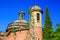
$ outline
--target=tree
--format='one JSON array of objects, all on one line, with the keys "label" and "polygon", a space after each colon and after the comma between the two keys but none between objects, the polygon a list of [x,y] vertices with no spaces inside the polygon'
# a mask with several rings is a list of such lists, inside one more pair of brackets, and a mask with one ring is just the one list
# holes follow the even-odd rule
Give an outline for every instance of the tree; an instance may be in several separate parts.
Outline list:
[{"label": "tree", "polygon": [[60,23],[57,23],[56,26],[57,26],[56,29],[54,36],[54,40],[60,40]]},{"label": "tree", "polygon": [[58,23],[56,24],[57,28],[56,26],[56,32],[59,32],[60,34],[60,23]]},{"label": "tree", "polygon": [[51,21],[48,9],[48,7],[46,7],[46,10],[45,21],[43,32],[43,40],[52,40],[52,38],[54,37],[53,33],[54,35],[54,30],[52,28],[52,21]]}]

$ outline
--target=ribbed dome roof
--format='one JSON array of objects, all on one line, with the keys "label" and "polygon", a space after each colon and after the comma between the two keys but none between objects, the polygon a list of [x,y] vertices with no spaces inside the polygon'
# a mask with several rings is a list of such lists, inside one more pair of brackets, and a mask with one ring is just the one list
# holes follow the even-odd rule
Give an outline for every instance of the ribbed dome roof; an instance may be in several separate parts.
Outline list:
[{"label": "ribbed dome roof", "polygon": [[13,22],[20,22],[27,23],[27,21],[23,20],[17,20]]},{"label": "ribbed dome roof", "polygon": [[24,20],[17,20],[13,22],[8,25],[9,27],[7,28],[19,27],[22,25],[23,26],[27,24],[28,22]]},{"label": "ribbed dome roof", "polygon": [[38,6],[36,5],[31,8],[33,10],[40,10],[42,9]]}]

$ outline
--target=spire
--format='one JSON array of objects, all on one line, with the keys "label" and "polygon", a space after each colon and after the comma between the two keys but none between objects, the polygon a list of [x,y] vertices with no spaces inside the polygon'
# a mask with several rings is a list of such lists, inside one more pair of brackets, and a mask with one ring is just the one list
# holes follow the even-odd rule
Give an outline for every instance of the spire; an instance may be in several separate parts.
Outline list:
[{"label": "spire", "polygon": [[24,11],[21,11],[19,14],[19,16],[21,20],[24,19]]}]

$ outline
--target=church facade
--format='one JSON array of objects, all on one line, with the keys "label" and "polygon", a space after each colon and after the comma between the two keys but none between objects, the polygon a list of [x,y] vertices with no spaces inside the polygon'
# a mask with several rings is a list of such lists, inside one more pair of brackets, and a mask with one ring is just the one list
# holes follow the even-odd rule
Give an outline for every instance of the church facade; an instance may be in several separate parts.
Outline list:
[{"label": "church facade", "polygon": [[29,11],[30,15],[30,22],[28,22],[25,20],[24,19],[24,14],[25,16],[24,11],[22,11],[19,13],[19,17],[20,19],[13,22],[9,24],[8,25],[8,29],[7,27],[6,32],[1,32],[0,35],[0,40],[42,40],[42,11],[40,7],[36,5],[32,7],[32,9],[31,7]]}]

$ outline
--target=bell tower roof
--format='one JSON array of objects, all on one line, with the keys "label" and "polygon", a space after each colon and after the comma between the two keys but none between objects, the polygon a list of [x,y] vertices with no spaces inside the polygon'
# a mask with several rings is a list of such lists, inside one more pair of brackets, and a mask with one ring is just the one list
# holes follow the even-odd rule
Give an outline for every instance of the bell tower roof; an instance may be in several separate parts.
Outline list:
[{"label": "bell tower roof", "polygon": [[35,5],[30,9],[35,10],[41,10],[41,8],[39,6]]},{"label": "bell tower roof", "polygon": [[38,11],[42,13],[43,13],[43,12],[40,7],[41,6],[35,5],[33,6],[32,6],[31,10],[34,11]]}]

